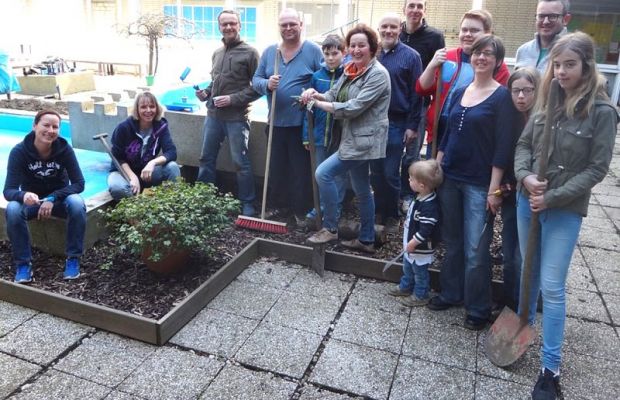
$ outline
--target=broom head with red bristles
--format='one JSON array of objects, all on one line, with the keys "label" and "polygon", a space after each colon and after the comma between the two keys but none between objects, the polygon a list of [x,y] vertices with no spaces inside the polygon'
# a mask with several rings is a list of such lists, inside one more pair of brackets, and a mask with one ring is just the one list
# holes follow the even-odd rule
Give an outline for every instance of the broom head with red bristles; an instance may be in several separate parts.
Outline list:
[{"label": "broom head with red bristles", "polygon": [[282,222],[268,220],[259,218],[244,216],[240,215],[235,222],[235,225],[244,228],[259,231],[270,233],[280,234],[284,234],[288,233],[287,224]]}]

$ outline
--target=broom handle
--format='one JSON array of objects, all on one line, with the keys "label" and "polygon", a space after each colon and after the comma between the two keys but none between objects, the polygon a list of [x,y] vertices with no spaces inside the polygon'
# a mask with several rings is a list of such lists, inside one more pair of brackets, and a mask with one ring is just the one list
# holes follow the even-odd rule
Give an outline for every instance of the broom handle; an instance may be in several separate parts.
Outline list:
[{"label": "broom handle", "polygon": [[[538,216],[539,212],[532,212],[524,263],[523,276],[523,289],[521,293],[519,306],[520,314],[520,320],[522,327],[527,323],[529,313],[531,277],[533,257],[539,242],[540,226],[540,222]],[[545,123],[543,133],[539,169],[537,176],[537,181],[543,181],[547,170],[549,155],[549,151],[554,115],[557,104],[559,93],[559,86],[557,79],[553,79],[549,91],[545,116]]]},{"label": "broom handle", "polygon": [[435,112],[433,120],[433,140],[431,146],[431,158],[436,159],[438,150],[438,137],[439,119],[441,112],[441,103],[442,79],[442,73],[443,63],[438,68],[438,75],[435,94],[433,100],[435,104]]},{"label": "broom handle", "polygon": [[[276,95],[277,89],[272,91],[272,97],[271,102],[269,123],[268,134],[268,140],[267,147],[265,171],[263,189],[261,212],[261,219],[265,219],[267,194],[270,166],[270,159],[271,153],[273,132],[276,101]],[[275,56],[274,71],[273,75],[277,75],[278,73],[280,51],[277,45],[275,51]]]}]

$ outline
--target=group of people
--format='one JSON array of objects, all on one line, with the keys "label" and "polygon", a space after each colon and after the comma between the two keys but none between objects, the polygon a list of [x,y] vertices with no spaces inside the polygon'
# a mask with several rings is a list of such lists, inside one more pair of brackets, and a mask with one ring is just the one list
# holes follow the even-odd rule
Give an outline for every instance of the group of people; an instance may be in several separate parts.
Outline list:
[{"label": "group of people", "polygon": [[[310,204],[310,147],[315,149],[318,166],[313,173],[319,188],[323,227],[307,239],[313,245],[338,240],[338,222],[348,179],[355,194],[361,225],[358,238],[340,243],[344,246],[367,253],[375,252],[375,221],[383,222],[390,233],[399,227],[399,200],[404,203],[403,278],[390,292],[409,306],[424,306],[437,311],[464,304],[466,329],[483,330],[492,315],[490,246],[495,215],[501,212],[504,267],[503,304],[519,311],[521,272],[531,219],[538,218],[541,226],[532,264],[528,321],[534,323],[538,293],[542,292],[543,320],[542,369],[531,396],[535,399],[557,398],[565,316],[565,282],[582,219],[586,215],[591,188],[605,176],[612,157],[618,114],[606,95],[605,84],[595,65],[594,42],[586,33],[566,33],[570,14],[567,0],[538,0],[536,15],[537,31],[535,38],[519,48],[512,76],[504,62],[505,49],[501,39],[493,35],[492,15],[484,10],[470,10],[461,18],[458,47],[446,50],[442,33],[425,22],[426,0],[406,0],[403,10],[405,21],[392,12],[380,19],[377,31],[364,24],[355,25],[343,38],[330,34],[320,46],[302,39],[303,22],[294,9],[284,9],[277,20],[282,41],[265,49],[262,55],[240,39],[241,22],[236,11],[224,9],[218,17],[223,46],[213,53],[212,83],[205,89],[196,90],[196,97],[208,103],[198,181],[215,183],[215,160],[226,136],[237,172],[238,193],[244,216],[256,214],[254,178],[248,155],[248,105],[262,95],[269,97],[272,132],[270,216],[291,210],[298,225],[317,214]],[[50,110],[36,115],[32,131],[11,152],[4,192],[7,201],[7,228],[13,249],[17,283],[32,280],[31,254],[26,221],[32,218],[64,217],[68,219],[66,280],[78,277],[86,208],[79,195],[85,184],[72,149],[58,134],[60,115]],[[149,92],[137,97],[133,115],[118,126],[112,137],[112,151],[123,171],[112,170],[107,183],[114,199],[132,196],[149,186],[180,176],[175,149],[160,105]],[[429,268],[440,237],[446,248],[440,275],[441,292],[430,298]],[[550,154],[541,154],[544,125],[552,126]],[[547,104],[553,78],[559,82],[558,104]],[[536,179],[542,159],[549,161],[543,180]],[[418,161],[425,132],[427,148],[426,160]],[[308,128],[313,127],[314,146],[309,146]],[[299,95],[302,109],[291,100]],[[305,110],[312,109],[309,122]]]}]

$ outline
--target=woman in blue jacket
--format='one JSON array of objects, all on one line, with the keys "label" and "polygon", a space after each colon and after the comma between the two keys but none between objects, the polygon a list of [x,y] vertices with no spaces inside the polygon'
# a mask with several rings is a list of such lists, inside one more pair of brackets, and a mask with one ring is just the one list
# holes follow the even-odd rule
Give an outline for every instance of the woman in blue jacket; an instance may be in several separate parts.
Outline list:
[{"label": "woman in blue jacket", "polygon": [[157,186],[166,180],[174,180],[180,176],[180,168],[175,161],[177,156],[176,149],[171,137],[167,121],[162,117],[163,109],[153,94],[149,92],[145,92],[136,96],[133,109],[133,115],[118,125],[112,135],[112,153],[130,179],[128,183],[113,164],[108,179],[108,187],[113,198],[117,200],[137,194],[147,187]]},{"label": "woman in blue jacket", "polygon": [[16,268],[15,282],[27,283],[32,281],[31,246],[27,221],[34,218],[41,220],[53,216],[67,219],[66,245],[67,260],[65,265],[64,279],[75,279],[80,275],[79,258],[82,254],[86,219],[86,211],[83,199],[79,195],[84,189],[84,178],[72,148],[63,137],[59,137],[61,115],[51,110],[43,110],[36,114],[32,131],[11,150],[8,161],[7,172],[3,194],[8,202],[6,211],[7,231],[12,247],[14,264]]}]

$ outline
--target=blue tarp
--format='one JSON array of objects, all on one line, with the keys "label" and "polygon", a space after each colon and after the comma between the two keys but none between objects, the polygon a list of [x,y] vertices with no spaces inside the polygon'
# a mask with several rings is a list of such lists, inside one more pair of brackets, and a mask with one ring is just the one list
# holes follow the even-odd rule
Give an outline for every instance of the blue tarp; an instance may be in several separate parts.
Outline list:
[{"label": "blue tarp", "polygon": [[4,50],[0,49],[0,94],[12,92],[19,92],[21,88],[17,79],[12,70],[9,66],[9,56]]}]

